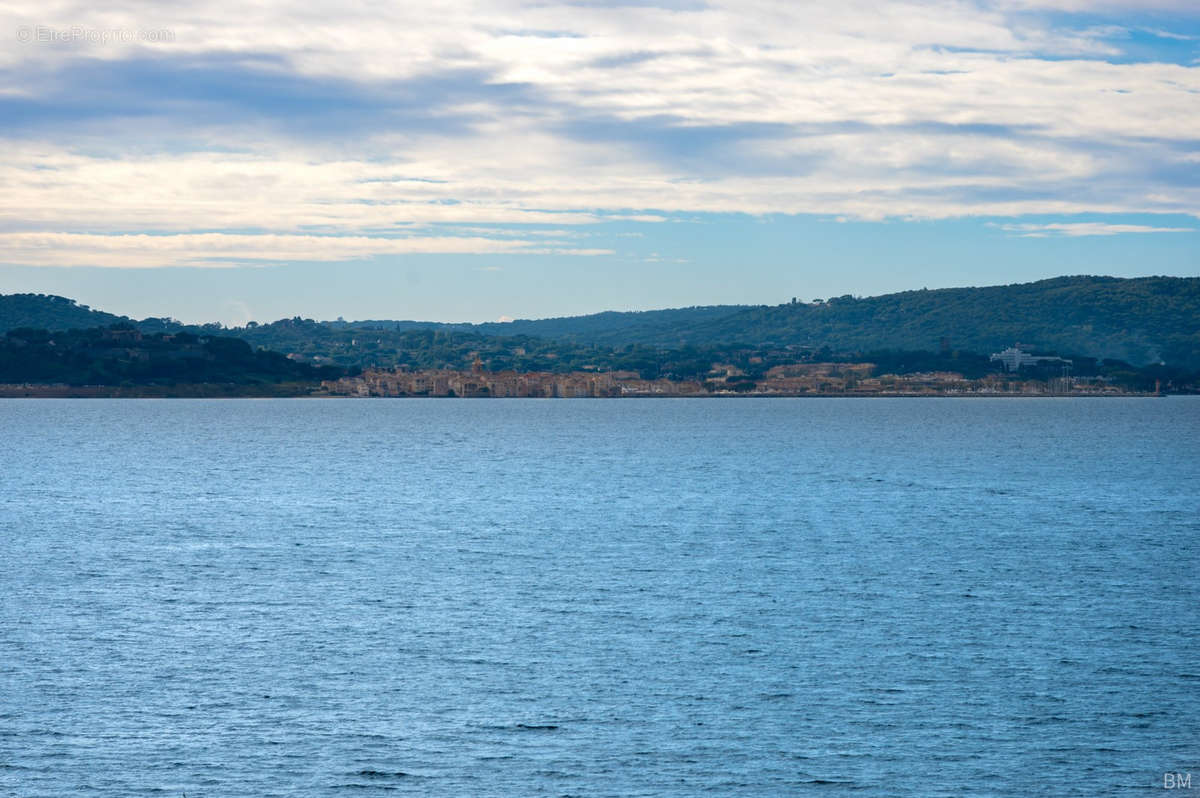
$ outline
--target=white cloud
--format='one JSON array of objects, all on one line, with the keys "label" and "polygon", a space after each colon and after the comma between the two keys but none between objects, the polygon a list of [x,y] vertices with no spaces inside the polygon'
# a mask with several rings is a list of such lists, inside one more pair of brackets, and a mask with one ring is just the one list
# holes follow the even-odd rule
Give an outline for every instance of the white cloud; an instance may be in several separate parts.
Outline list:
[{"label": "white cloud", "polygon": [[[144,234],[109,235],[66,233],[0,233],[0,262],[29,265],[140,268],[179,266],[218,268],[246,264],[298,261],[340,261],[398,254],[512,253],[545,253],[542,242],[535,242],[463,237],[417,237],[405,238],[261,234],[255,235],[217,233],[148,235]],[[557,249],[554,254],[589,256],[610,253],[606,249]]]},{"label": "white cloud", "polygon": [[1000,0],[995,4],[1000,7],[1042,10],[1046,9],[1085,13],[1092,12],[1131,12],[1162,11],[1196,15],[1200,12],[1193,0]]},{"label": "white cloud", "polygon": [[1193,233],[1198,231],[1193,228],[1163,227],[1129,224],[1117,224],[1098,222],[1084,222],[1082,223],[1011,224],[994,225],[1007,232],[1016,233],[1022,237],[1039,237],[1062,236],[1071,237],[1094,236],[1105,236],[1134,233],[1142,234],[1151,233]]},{"label": "white cloud", "polygon": [[1160,29],[1143,27],[1138,29],[1159,38],[1168,39],[1178,41],[1195,41],[1200,40],[1199,36],[1181,34]]},{"label": "white cloud", "polygon": [[[9,4],[12,24],[173,30],[174,42],[51,45],[0,43],[0,97],[64,103],[44,127],[0,127],[10,137],[0,158],[0,231],[78,236],[59,249],[3,241],[5,260],[27,255],[31,263],[148,265],[297,259],[315,232],[311,260],[369,256],[379,251],[572,252],[570,228],[606,220],[657,222],[699,212],[791,213],[855,219],[1152,213],[1200,215],[1200,183],[1190,179],[1200,128],[1200,67],[1166,63],[1110,63],[1102,59],[1121,53],[1124,24],[1072,26],[1043,11],[1134,12],[1147,4],[1074,0],[935,0],[928,2],[719,0],[687,9],[478,0],[445,6],[266,2],[235,10],[215,0],[173,6],[129,0],[106,6],[62,1]],[[137,81],[102,83],[116,94],[77,97],[56,70],[74,68],[87,56],[89,70],[117,81],[157,68],[130,59],[161,59],[183,71],[156,96],[130,96]],[[78,235],[148,231],[179,242],[179,249],[114,245],[131,237]],[[1152,0],[1160,12],[1191,14],[1194,3]],[[89,113],[73,117],[66,99],[80,100]],[[264,231],[243,241],[231,231]],[[544,226],[524,232],[494,225]],[[231,230],[223,240],[196,237]],[[225,90],[203,81],[229,80]]]}]

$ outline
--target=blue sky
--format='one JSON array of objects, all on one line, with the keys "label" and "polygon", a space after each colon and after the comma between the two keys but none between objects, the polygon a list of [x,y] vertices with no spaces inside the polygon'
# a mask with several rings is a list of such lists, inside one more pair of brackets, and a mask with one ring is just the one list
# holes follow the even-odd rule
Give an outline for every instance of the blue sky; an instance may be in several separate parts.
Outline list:
[{"label": "blue sky", "polygon": [[55,292],[113,312],[238,323],[286,316],[487,320],[701,304],[762,303],[942,286],[1020,282],[1066,273],[1200,275],[1200,7],[1190,0],[1022,0],[564,3],[493,0],[426,9],[358,4],[257,4],[253,10],[204,0],[182,9],[144,3],[8,5],[9,36],[0,51],[0,292]]}]

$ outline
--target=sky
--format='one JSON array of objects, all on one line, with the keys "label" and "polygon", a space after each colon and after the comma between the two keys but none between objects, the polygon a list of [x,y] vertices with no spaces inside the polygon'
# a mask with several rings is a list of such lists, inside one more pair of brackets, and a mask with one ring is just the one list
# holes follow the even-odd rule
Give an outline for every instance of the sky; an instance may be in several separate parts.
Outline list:
[{"label": "sky", "polygon": [[623,0],[485,0],[446,4],[353,2],[26,2],[0,6],[0,292],[56,293],[113,313],[237,324],[288,317],[481,321],[710,304],[761,304],[922,288],[1023,282],[1066,274],[1200,276],[1200,4],[1192,0],[782,0]]}]

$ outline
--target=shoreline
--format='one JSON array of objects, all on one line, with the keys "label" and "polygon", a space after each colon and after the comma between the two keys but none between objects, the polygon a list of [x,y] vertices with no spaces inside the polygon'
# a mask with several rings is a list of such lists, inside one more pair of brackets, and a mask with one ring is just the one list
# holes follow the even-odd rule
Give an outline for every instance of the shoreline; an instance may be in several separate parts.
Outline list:
[{"label": "shoreline", "polygon": [[451,400],[456,399],[480,400],[499,399],[600,399],[604,400],[643,399],[836,399],[1009,399],[1032,398],[1044,399],[1065,398],[1163,398],[1174,395],[1199,395],[1186,393],[1172,394],[1149,392],[1089,392],[1067,393],[1037,392],[1002,392],[852,393],[840,392],[700,393],[678,394],[652,393],[594,397],[517,397],[405,395],[401,396],[358,396],[323,392],[318,388],[293,384],[286,386],[233,386],[225,384],[200,384],[169,386],[109,386],[25,385],[0,384],[0,399],[252,399],[290,398],[301,399]]}]

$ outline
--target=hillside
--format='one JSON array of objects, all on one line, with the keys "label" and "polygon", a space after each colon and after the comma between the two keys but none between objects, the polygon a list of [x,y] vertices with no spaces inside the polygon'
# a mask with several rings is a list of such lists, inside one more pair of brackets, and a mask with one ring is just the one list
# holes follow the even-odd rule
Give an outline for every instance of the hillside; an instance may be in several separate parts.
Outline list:
[{"label": "hillside", "polygon": [[434,329],[502,336],[529,336],[533,337],[592,341],[610,338],[625,340],[648,339],[658,336],[670,337],[672,330],[689,327],[726,317],[753,306],[719,305],[643,311],[608,311],[581,316],[538,319],[520,319],[509,322],[491,322],[478,324],[429,322],[406,320],[374,320],[323,322],[326,326],[342,329],[375,329],[399,331],[418,329]]},{"label": "hillside", "polygon": [[1030,348],[1125,360],[1138,365],[1161,361],[1189,368],[1200,368],[1200,278],[1157,277],[1126,279],[1103,277],[1063,277],[1031,283],[1004,286],[913,291],[868,298],[838,297],[821,304],[790,304],[749,309],[724,318],[674,331],[656,341],[664,345],[684,340],[693,346],[715,341],[776,345],[826,346],[836,350],[904,349],[937,350],[945,337],[950,348],[985,353],[1019,342]]},{"label": "hillside", "polygon": [[1184,368],[1200,369],[1200,278],[1151,277],[1130,279],[1081,276],[1002,286],[911,291],[866,298],[836,297],[822,303],[793,303],[749,308],[697,323],[682,323],[662,330],[630,326],[571,336],[574,340],[603,345],[643,344],[667,347],[745,344],[756,347],[826,347],[835,352],[890,349],[939,351],[944,337],[950,349],[988,353],[1019,342],[1028,348],[1123,360],[1140,365],[1161,361]]},{"label": "hillside", "polygon": [[1161,361],[1188,369],[1200,369],[1200,278],[1153,277],[1128,279],[1107,277],[1078,276],[1001,286],[910,291],[867,298],[837,297],[822,303],[797,303],[755,307],[719,306],[639,313],[605,313],[563,319],[523,320],[503,324],[451,325],[453,329],[493,335],[527,335],[601,346],[645,345],[666,348],[727,346],[827,348],[836,352],[893,349],[923,351],[940,350],[944,338],[951,349],[983,353],[993,352],[1018,342],[1028,348],[1147,364]]},{"label": "hillside", "polygon": [[[635,345],[657,349],[789,348],[849,353],[885,350],[940,351],[944,340],[950,350],[988,354],[1018,342],[1028,349],[1126,361],[1138,365],[1162,362],[1184,369],[1200,369],[1200,278],[1151,277],[1131,279],[1080,276],[1001,286],[910,291],[867,298],[839,297],[820,303],[791,303],[774,306],[713,306],[639,312],[607,312],[583,316],[472,325],[409,321],[314,322],[297,318],[223,331],[217,324],[186,328],[168,319],[146,319],[135,323],[145,333],[181,330],[239,337],[260,348],[315,356],[346,366],[426,360],[413,354],[411,332],[420,330],[503,339],[530,352],[543,349],[529,338],[581,347],[620,348]],[[22,294],[0,297],[0,331],[21,327],[60,329],[106,326],[126,319],[90,309],[62,297]]]},{"label": "hillside", "polygon": [[0,334],[12,329],[25,328],[52,330],[84,329],[109,326],[116,323],[130,321],[128,318],[92,309],[85,305],[80,305],[74,300],[58,296],[39,294],[0,295]]},{"label": "hillside", "polygon": [[727,318],[752,306],[718,305],[659,310],[618,312],[610,311],[575,317],[565,317],[474,325],[474,330],[485,334],[508,335],[522,335],[550,338],[565,338],[598,342],[610,338],[620,338],[621,344],[656,338],[670,339],[674,330],[692,327]]},{"label": "hillside", "polygon": [[253,349],[247,342],[233,337],[201,336],[186,333],[145,335],[127,323],[110,327],[51,332],[23,327],[0,334],[0,383],[60,383],[72,385],[160,385],[190,384],[275,385],[283,383],[305,382],[314,384],[344,375],[346,371],[332,367],[318,367],[294,361],[278,353]]}]

